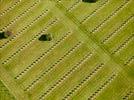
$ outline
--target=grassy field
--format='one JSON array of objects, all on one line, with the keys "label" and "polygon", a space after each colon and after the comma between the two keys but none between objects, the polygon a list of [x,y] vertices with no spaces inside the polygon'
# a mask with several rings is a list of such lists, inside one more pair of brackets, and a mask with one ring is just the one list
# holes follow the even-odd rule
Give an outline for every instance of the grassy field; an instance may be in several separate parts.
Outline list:
[{"label": "grassy field", "polygon": [[14,96],[12,95],[11,94],[9,91],[1,81],[0,82],[0,99],[3,100],[3,99],[6,100],[15,100]]},{"label": "grassy field", "polygon": [[[81,1],[83,0],[0,0],[0,36],[3,32],[9,31],[13,34],[6,38],[0,37],[0,100],[134,100],[134,6],[134,0],[99,0],[94,3],[86,2]],[[50,34],[52,39],[49,41],[42,41],[38,38],[46,34]]]}]

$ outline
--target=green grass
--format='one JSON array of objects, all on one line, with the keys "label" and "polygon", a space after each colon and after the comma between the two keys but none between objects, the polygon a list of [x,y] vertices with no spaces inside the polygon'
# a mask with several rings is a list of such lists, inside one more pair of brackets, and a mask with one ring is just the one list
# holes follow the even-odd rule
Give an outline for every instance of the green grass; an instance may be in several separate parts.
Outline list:
[{"label": "green grass", "polygon": [[[0,31],[4,31],[9,30],[13,32],[13,36],[5,39],[0,39],[0,82],[1,86],[0,97],[3,100],[12,100],[12,98],[16,100],[86,100],[90,99],[97,100],[133,100],[134,96],[134,91],[133,87],[134,79],[134,63],[133,59],[134,53],[133,47],[134,41],[133,37],[134,35],[134,10],[133,6],[134,2],[133,0],[99,0],[95,3],[86,3],[79,0],[41,0],[34,5],[33,4],[37,1],[31,0],[22,0],[15,5],[15,1],[5,0],[6,1],[1,0],[0,3],[1,5],[0,10],[1,14],[0,19]],[[43,34],[52,34],[52,41],[39,41],[39,37]],[[34,7],[30,8],[31,4]],[[127,39],[130,37],[131,35],[131,39]]]},{"label": "green grass", "polygon": [[15,100],[14,96],[12,94],[11,95],[9,91],[4,84],[0,81],[0,99],[3,100]]}]

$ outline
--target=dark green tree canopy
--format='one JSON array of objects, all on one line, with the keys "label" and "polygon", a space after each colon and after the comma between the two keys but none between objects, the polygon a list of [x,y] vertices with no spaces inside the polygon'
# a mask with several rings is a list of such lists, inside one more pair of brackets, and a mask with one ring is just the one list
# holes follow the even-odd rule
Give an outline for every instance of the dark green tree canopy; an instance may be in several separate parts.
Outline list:
[{"label": "dark green tree canopy", "polygon": [[39,39],[41,41],[51,41],[52,40],[52,36],[49,34],[44,34],[40,36]]},{"label": "dark green tree canopy", "polygon": [[87,2],[92,3],[96,2],[98,0],[82,0],[83,2]]},{"label": "dark green tree canopy", "polygon": [[7,38],[13,35],[14,34],[10,31],[6,31],[4,32],[0,32],[0,39],[2,39]]}]

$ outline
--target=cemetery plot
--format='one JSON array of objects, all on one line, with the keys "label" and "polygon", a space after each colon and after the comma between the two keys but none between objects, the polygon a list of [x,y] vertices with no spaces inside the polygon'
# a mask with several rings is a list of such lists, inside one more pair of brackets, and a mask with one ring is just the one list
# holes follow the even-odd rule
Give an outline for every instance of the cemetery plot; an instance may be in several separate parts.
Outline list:
[{"label": "cemetery plot", "polygon": [[0,0],[0,70],[0,100],[133,100],[134,91],[133,87],[134,79],[133,75],[134,71],[134,52],[133,47],[134,39],[134,15],[133,0],[12,0],[14,1],[6,0]]}]

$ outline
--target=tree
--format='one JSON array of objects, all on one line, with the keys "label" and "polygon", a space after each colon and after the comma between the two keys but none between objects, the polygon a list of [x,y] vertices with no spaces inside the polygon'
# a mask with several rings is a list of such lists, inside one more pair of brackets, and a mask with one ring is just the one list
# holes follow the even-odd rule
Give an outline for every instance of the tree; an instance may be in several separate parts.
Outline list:
[{"label": "tree", "polygon": [[13,35],[14,34],[10,31],[6,31],[4,32],[0,32],[0,39],[2,39],[7,38]]},{"label": "tree", "polygon": [[83,2],[87,2],[92,3],[96,2],[98,0],[82,0]]},{"label": "tree", "polygon": [[49,34],[44,34],[40,36],[39,39],[41,41],[51,41],[52,40],[52,36]]},{"label": "tree", "polygon": [[0,39],[4,39],[5,38],[4,34],[6,33],[4,32],[0,32]]}]

